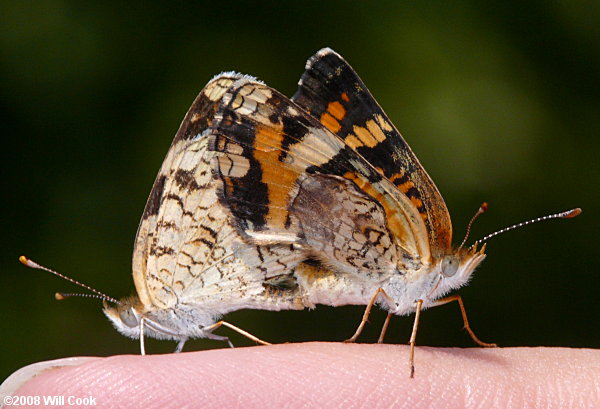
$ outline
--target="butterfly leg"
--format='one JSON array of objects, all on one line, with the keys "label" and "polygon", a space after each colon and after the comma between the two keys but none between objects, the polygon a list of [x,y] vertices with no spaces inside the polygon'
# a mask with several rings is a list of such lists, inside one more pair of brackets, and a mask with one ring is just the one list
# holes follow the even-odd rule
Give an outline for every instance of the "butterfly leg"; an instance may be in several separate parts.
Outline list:
[{"label": "butterfly leg", "polygon": [[418,326],[420,318],[421,308],[424,300],[419,299],[416,303],[416,307],[415,318],[411,335],[409,343],[410,347],[409,363],[410,369],[410,377],[413,378],[415,370],[414,363],[414,354],[416,342],[416,338]]},{"label": "butterfly leg", "polygon": [[[357,329],[352,337],[343,342],[350,343],[355,342],[362,332],[367,322],[372,308],[376,301],[379,294],[383,295],[390,306],[395,306],[394,302],[387,294],[382,288],[378,288],[366,307],[361,321]],[[388,321],[386,318],[386,322]],[[383,325],[386,326],[386,324]]]},{"label": "butterfly leg", "polygon": [[474,342],[479,345],[485,347],[497,347],[497,344],[493,343],[487,343],[480,340],[475,334],[472,330],[469,324],[467,317],[466,310],[464,304],[460,295],[456,294],[436,301],[432,306],[437,306],[446,304],[453,301],[457,301],[459,305],[464,323],[464,327]]},{"label": "butterfly leg", "polygon": [[[232,348],[233,346],[229,341],[227,337],[222,337],[212,334],[211,332],[220,327],[225,326],[233,330],[255,342],[264,345],[272,345],[272,344],[262,340],[234,325],[225,321],[219,321],[219,322],[203,328],[204,331],[207,332],[206,338],[227,340]],[[208,336],[209,333],[212,336]],[[219,338],[212,338],[217,337]]]},{"label": "butterfly leg", "polygon": [[180,339],[174,352],[175,353],[180,353],[182,350],[187,340],[187,338],[184,338]]},{"label": "butterfly leg", "polygon": [[140,355],[145,355],[145,351],[144,334],[144,327],[145,319],[143,316],[140,320],[139,327],[140,351]]},{"label": "butterfly leg", "polygon": [[379,337],[377,343],[381,344],[382,343],[384,342],[384,338],[388,328],[391,318],[393,315],[393,313],[389,312],[387,315],[384,323]]},{"label": "butterfly leg", "polygon": [[205,336],[206,338],[214,340],[227,342],[229,347],[232,348],[234,348],[234,346],[230,340],[227,336],[222,336],[210,333],[206,333]]}]

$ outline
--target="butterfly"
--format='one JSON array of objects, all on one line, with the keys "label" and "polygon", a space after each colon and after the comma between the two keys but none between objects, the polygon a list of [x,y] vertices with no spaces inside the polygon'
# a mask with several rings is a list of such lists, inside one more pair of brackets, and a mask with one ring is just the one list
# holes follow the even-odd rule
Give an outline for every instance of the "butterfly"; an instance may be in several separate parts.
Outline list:
[{"label": "butterfly", "polygon": [[[217,182],[213,175],[211,164],[215,153],[207,149],[213,120],[227,90],[237,81],[246,79],[256,82],[253,78],[230,72],[218,75],[205,86],[188,111],[168,151],[153,186],[142,216],[135,240],[132,267],[136,295],[109,304],[105,302],[104,312],[120,333],[132,338],[140,338],[142,353],[144,336],[178,341],[177,352],[181,351],[188,338],[206,338],[228,341],[227,337],[212,334],[214,330],[223,325],[233,329],[259,343],[267,343],[219,318],[229,312],[245,308],[256,308],[272,310],[305,308],[295,284],[285,285],[285,280],[280,277],[284,261],[291,263],[301,255],[269,246],[250,246],[245,244],[237,230],[230,222],[217,197]],[[275,268],[255,268],[236,255],[242,247],[245,260],[261,260],[262,265],[269,266],[277,260]]]},{"label": "butterfly", "polygon": [[290,277],[300,287],[304,305],[367,305],[363,319],[351,341],[358,337],[374,304],[378,304],[389,313],[379,340],[382,341],[391,316],[416,313],[411,340],[410,360],[411,376],[414,372],[414,351],[416,332],[421,310],[453,301],[459,302],[466,328],[475,342],[483,346],[496,346],[479,340],[470,329],[461,297],[457,295],[443,298],[447,293],[466,284],[474,271],[485,258],[485,247],[452,247],[452,225],[449,213],[441,194],[410,148],[353,69],[341,56],[327,47],[309,59],[295,95],[291,99],[262,83],[246,77],[235,81],[226,92],[212,122],[209,149],[217,153],[214,164],[219,186],[217,192],[220,202],[228,211],[231,222],[247,244],[288,248],[290,254],[300,254],[301,262],[290,267]]}]

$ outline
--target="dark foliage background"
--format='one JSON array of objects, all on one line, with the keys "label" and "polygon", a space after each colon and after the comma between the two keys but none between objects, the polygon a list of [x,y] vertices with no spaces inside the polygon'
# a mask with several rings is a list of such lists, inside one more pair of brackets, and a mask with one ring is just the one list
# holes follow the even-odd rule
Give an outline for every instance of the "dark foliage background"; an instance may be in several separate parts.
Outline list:
[{"label": "dark foliage background", "polygon": [[[130,265],[133,239],[151,184],[183,115],[204,84],[215,74],[228,69],[252,74],[292,96],[306,59],[324,45],[336,49],[352,64],[411,145],[445,197],[453,217],[456,242],[462,237],[467,221],[483,200],[490,202],[490,211],[474,225],[474,238],[522,220],[578,206],[585,212],[575,220],[549,222],[506,234],[489,243],[487,259],[463,294],[473,327],[481,338],[505,346],[542,345],[600,348],[599,301],[598,215],[600,174],[598,150],[599,107],[600,15],[594,1],[484,1],[356,2],[336,1],[142,2],[41,0],[34,2],[0,1],[0,108],[3,134],[0,266],[1,306],[0,379],[27,363],[68,356],[138,353],[138,344],[117,334],[100,312],[100,302],[78,299],[57,303],[52,296],[57,291],[79,291],[70,284],[42,272],[27,269],[16,261],[21,253],[117,297],[133,292]],[[241,311],[227,316],[230,321],[269,341],[341,340],[351,335],[362,313],[362,307],[318,308],[314,311],[282,312]],[[464,331],[456,304],[424,312],[418,343],[439,346],[473,346]],[[400,343],[408,341],[412,318],[394,319],[387,341]],[[384,314],[376,313],[361,341],[375,342]],[[174,343],[150,341],[148,349],[154,353],[172,351]],[[195,341],[187,349],[224,347],[215,341]],[[238,346],[252,344],[222,328]]]}]

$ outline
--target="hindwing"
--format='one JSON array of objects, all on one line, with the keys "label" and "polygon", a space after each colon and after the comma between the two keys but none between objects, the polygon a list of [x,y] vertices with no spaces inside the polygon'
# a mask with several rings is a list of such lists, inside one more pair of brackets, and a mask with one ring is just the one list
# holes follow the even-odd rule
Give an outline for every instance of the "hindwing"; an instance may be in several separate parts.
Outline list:
[{"label": "hindwing", "polygon": [[[244,307],[262,306],[267,309],[300,308],[292,291],[285,294],[267,294],[264,283],[294,268],[301,260],[300,255],[290,253],[286,249],[245,247],[237,231],[231,224],[225,211],[218,201],[216,193],[217,188],[211,165],[215,152],[208,150],[208,131],[223,97],[230,86],[244,75],[225,73],[216,77],[201,91],[186,115],[175,137],[156,179],[142,217],[136,238],[133,256],[133,277],[140,300],[147,309],[168,308],[178,304],[200,304],[206,311],[212,308],[220,313]],[[288,280],[286,290],[294,286]],[[261,297],[270,298],[269,302],[261,301]],[[243,253],[245,261],[238,255]]]}]

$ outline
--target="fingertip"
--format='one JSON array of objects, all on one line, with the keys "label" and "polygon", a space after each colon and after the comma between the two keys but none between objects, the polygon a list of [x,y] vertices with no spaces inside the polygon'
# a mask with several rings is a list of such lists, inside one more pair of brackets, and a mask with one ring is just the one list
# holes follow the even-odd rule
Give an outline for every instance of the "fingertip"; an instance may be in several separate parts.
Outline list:
[{"label": "fingertip", "polygon": [[120,356],[92,360],[81,365],[43,372],[24,385],[17,393],[31,395],[39,394],[93,396],[99,406],[146,407],[181,407],[200,402],[207,407],[345,407],[349,406],[411,408],[422,406],[442,408],[453,407],[476,407],[483,402],[489,402],[488,407],[504,407],[511,402],[526,405],[533,400],[548,407],[575,407],[568,402],[577,402],[579,408],[594,407],[594,397],[600,382],[600,351],[562,348],[438,348],[418,347],[416,351],[414,378],[410,378],[408,346],[372,344],[307,343],[215,350],[166,355]]},{"label": "fingertip", "polygon": [[78,366],[90,361],[101,358],[89,357],[71,357],[34,363],[21,368],[17,370],[4,380],[0,386],[0,395],[1,397],[13,395],[23,386],[27,384],[33,379],[44,374],[60,368]]}]

